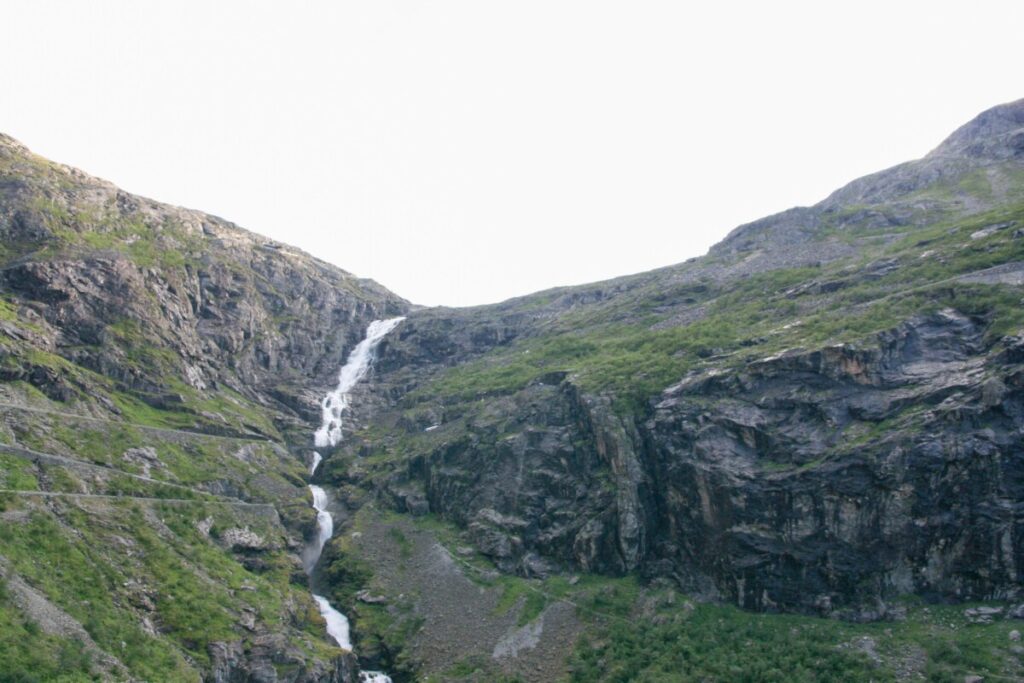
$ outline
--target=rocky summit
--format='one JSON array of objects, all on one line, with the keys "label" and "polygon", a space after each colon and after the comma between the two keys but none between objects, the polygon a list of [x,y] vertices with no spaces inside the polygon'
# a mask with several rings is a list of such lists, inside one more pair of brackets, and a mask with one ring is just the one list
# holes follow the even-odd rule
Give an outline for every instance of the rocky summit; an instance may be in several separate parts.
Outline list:
[{"label": "rocky summit", "polygon": [[1023,100],[992,108],[954,132],[926,157],[854,181],[821,201],[738,227],[703,257],[655,271],[471,308],[418,308],[380,286],[215,217],[134,196],[82,172],[40,158],[7,136],[0,143],[0,681],[680,681],[1021,680],[1024,676],[1024,189]]}]

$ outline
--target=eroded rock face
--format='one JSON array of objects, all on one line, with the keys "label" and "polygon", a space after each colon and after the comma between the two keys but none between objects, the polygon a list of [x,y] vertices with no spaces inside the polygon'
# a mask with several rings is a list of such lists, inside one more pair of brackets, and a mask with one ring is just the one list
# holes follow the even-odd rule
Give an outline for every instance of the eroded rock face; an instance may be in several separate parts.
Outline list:
[{"label": "eroded rock face", "polygon": [[493,400],[484,412],[459,425],[461,436],[430,455],[410,461],[407,472],[393,476],[388,487],[404,502],[410,481],[422,487],[431,511],[445,515],[467,528],[476,545],[506,570],[541,576],[549,570],[548,562],[577,565],[591,571],[620,573],[638,568],[645,546],[644,508],[639,504],[643,475],[626,427],[612,419],[606,405],[586,401],[569,381],[555,385],[539,382],[514,396]]},{"label": "eroded rock face", "polygon": [[[5,271],[6,286],[28,302],[42,303],[41,314],[56,332],[52,342],[54,349],[69,347],[73,361],[115,379],[132,390],[157,394],[168,390],[156,369],[129,360],[134,346],[148,345],[172,351],[177,360],[166,369],[200,391],[222,381],[249,392],[251,388],[277,386],[287,377],[329,377],[344,349],[360,336],[368,322],[400,310],[396,300],[374,302],[347,292],[336,274],[324,264],[283,273],[284,264],[274,263],[277,256],[242,252],[183,265],[181,269],[145,269],[123,257],[81,259],[26,263]],[[109,327],[123,325],[130,320],[130,339],[122,339]],[[223,262],[225,256],[245,265],[235,271]]]},{"label": "eroded rock face", "polygon": [[222,532],[220,540],[228,547],[234,550],[247,551],[259,551],[267,549],[269,545],[266,539],[247,528],[229,528]]},{"label": "eroded rock face", "polygon": [[553,567],[671,577],[688,591],[719,596],[752,609],[792,609],[866,619],[894,616],[885,599],[911,592],[943,599],[991,599],[1017,596],[1024,568],[1021,545],[1024,468],[1020,426],[1024,421],[1024,339],[1007,339],[1000,354],[987,350],[980,326],[966,315],[949,310],[913,319],[878,336],[874,345],[799,350],[686,378],[669,389],[637,420],[622,419],[603,398],[582,395],[568,378],[537,382],[513,395],[490,398],[479,411],[438,428],[453,438],[391,477],[387,490],[404,491],[420,486],[430,508],[466,528],[471,541],[506,570],[534,576]]},{"label": "eroded rock face", "polygon": [[[737,373],[691,379],[669,390],[647,424],[657,476],[667,500],[659,538],[671,539],[655,552],[681,571],[709,576],[721,592],[743,606],[764,609],[778,606],[831,611],[902,593],[918,593],[958,599],[1008,598],[1019,592],[1023,556],[1018,540],[1024,521],[1014,502],[1022,499],[1024,467],[1019,451],[1023,398],[1020,367],[1004,366],[1005,358],[980,355],[980,332],[968,318],[948,311],[933,317],[916,319],[880,337],[878,347],[862,350],[840,347],[809,353],[797,352],[756,363]],[[1017,390],[992,389],[993,378],[1016,377]]]},{"label": "eroded rock face", "polygon": [[[0,285],[33,326],[12,329],[13,336],[30,336],[32,345],[115,380],[121,389],[139,393],[159,408],[175,403],[177,384],[203,392],[223,386],[278,408],[287,407],[315,420],[315,388],[329,385],[345,351],[361,339],[369,322],[403,313],[409,304],[373,281],[358,278],[300,251],[247,232],[223,219],[134,196],[80,171],[42,161],[6,136],[0,138],[0,174],[5,177],[0,199],[0,238],[5,246]],[[54,399],[65,400],[74,394],[68,380],[49,366],[11,365],[2,379],[25,379]]]},{"label": "eroded rock face", "polygon": [[[358,679],[358,663],[353,655],[347,654],[336,658],[328,663],[316,662],[310,669],[301,653],[290,651],[282,639],[269,634],[257,639],[257,644],[247,651],[240,641],[212,643],[209,649],[211,663],[209,672],[203,679],[209,683],[356,683]],[[278,670],[289,672],[282,675]]]}]

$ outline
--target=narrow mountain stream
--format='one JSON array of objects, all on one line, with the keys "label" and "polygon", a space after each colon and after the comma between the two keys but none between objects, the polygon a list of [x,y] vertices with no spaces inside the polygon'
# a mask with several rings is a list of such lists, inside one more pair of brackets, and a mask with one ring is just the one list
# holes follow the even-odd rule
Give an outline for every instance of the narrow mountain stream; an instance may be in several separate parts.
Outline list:
[{"label": "narrow mountain stream", "polygon": [[[372,362],[375,350],[383,338],[402,321],[404,316],[391,319],[374,321],[368,326],[366,336],[351,352],[340,372],[338,386],[324,398],[322,404],[322,423],[315,433],[314,442],[317,448],[333,447],[340,443],[342,436],[342,415],[349,405],[351,389],[366,376]],[[313,497],[313,506],[317,513],[317,536],[306,549],[305,558],[306,572],[312,577],[325,545],[333,535],[334,525],[333,518],[328,509],[330,501],[325,489],[310,483],[309,488]],[[314,593],[313,597],[326,624],[328,634],[343,649],[352,650],[349,621],[346,616],[334,608],[325,597]],[[360,683],[391,683],[391,678],[382,672],[363,671],[360,675]],[[312,478],[323,459],[322,454],[314,451],[310,473]]]}]

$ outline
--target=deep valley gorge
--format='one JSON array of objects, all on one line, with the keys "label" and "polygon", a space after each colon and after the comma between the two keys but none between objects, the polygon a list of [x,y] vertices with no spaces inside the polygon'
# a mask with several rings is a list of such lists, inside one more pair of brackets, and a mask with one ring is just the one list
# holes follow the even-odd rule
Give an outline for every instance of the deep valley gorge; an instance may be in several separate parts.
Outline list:
[{"label": "deep valley gorge", "polygon": [[210,215],[135,196],[79,170],[41,158],[9,136],[0,142],[0,681],[178,681],[298,683],[717,681],[1024,681],[1024,99],[984,111],[922,158],[852,181],[820,202],[739,226],[704,256],[658,270],[469,308],[423,307],[299,250]]}]

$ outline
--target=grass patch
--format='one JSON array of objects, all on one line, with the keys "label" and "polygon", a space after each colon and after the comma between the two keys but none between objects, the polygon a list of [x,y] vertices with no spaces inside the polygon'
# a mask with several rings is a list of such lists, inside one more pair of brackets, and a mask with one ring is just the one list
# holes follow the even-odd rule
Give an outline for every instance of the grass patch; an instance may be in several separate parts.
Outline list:
[{"label": "grass patch", "polygon": [[[589,682],[724,681],[776,682],[801,681],[893,681],[907,658],[916,656],[925,680],[961,683],[969,675],[982,675],[988,680],[1019,680],[1022,669],[1008,650],[1008,634],[1015,624],[969,625],[963,617],[963,607],[913,607],[906,622],[859,625],[799,615],[752,614],[727,605],[688,603],[670,590],[647,594],[646,612],[623,619],[613,619],[587,631],[572,657],[570,681]],[[879,661],[874,661],[853,643],[862,638],[871,638]]]},{"label": "grass patch", "polygon": [[32,463],[22,458],[0,453],[0,488],[16,490],[23,490],[34,491],[39,489],[39,483],[34,473]]},{"label": "grass patch", "polygon": [[[1012,238],[1010,230],[998,231],[982,239],[970,238],[975,231],[995,223],[1024,223],[1024,207],[1018,206],[913,231],[901,240],[868,251],[859,267],[866,267],[871,259],[892,258],[896,266],[871,277],[860,276],[851,260],[822,267],[781,269],[721,283],[680,285],[676,290],[654,291],[644,288],[607,306],[597,305],[563,315],[541,335],[521,339],[476,359],[441,371],[435,379],[406,398],[407,408],[425,402],[467,402],[516,391],[552,371],[566,372],[585,392],[614,394],[620,412],[642,411],[649,398],[696,368],[741,366],[748,357],[763,357],[790,347],[813,347],[842,342],[869,343],[873,336],[913,316],[949,307],[987,321],[989,340],[1024,327],[1024,310],[1016,287],[958,282],[956,276],[1024,259],[1024,241]],[[678,306],[681,301],[703,306],[703,314],[691,323],[659,328],[659,306]],[[922,259],[923,241],[934,254]]]},{"label": "grass patch", "polygon": [[[30,514],[25,522],[0,525],[0,548],[13,569],[83,625],[99,646],[125,663],[133,677],[143,680],[197,680],[198,674],[192,662],[206,667],[210,642],[249,637],[237,627],[237,612],[245,607],[255,610],[261,623],[283,626],[287,605],[308,598],[304,589],[290,586],[292,566],[284,551],[266,551],[258,571],[249,570],[236,558],[199,533],[196,522],[208,517],[213,520],[212,536],[229,527],[248,526],[268,539],[276,536],[273,525],[249,514],[240,520],[230,507],[157,503],[149,512],[138,504],[102,502],[83,506],[57,504],[54,511],[29,504]],[[148,635],[139,626],[140,590],[149,598],[152,621],[159,625],[159,636]],[[322,641],[323,633],[312,620],[304,622],[309,634]],[[308,651],[308,636],[294,645]]]}]

